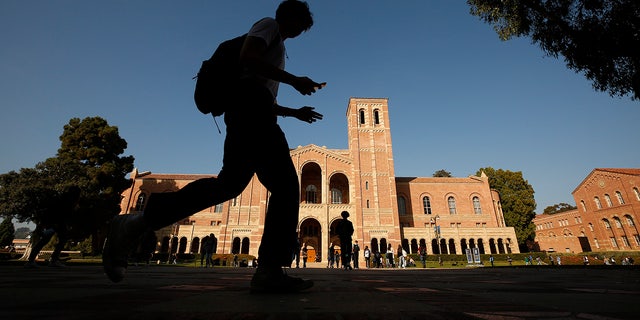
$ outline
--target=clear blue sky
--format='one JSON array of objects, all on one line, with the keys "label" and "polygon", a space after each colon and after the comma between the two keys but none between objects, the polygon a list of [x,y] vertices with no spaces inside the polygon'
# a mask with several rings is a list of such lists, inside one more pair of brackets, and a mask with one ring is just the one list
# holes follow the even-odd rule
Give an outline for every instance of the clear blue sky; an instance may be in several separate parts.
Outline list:
[{"label": "clear blue sky", "polygon": [[[570,192],[596,167],[640,167],[640,103],[594,91],[586,78],[567,69],[562,61],[546,56],[526,38],[501,42],[491,27],[470,14],[465,1],[309,0],[316,21],[313,29],[297,38],[287,40],[287,70],[329,84],[312,97],[303,97],[285,85],[281,87],[279,102],[289,106],[314,105],[326,118],[312,125],[289,118],[279,120],[293,147],[311,144],[346,150],[346,108],[349,97],[389,98],[396,176],[430,176],[441,168],[457,176],[473,175],[482,166],[521,172],[534,189],[539,213],[547,206],[562,202],[575,204]],[[73,117],[100,116],[116,127],[129,146],[124,155],[133,155],[139,170],[160,173],[217,173],[221,165],[223,135],[219,135],[210,117],[199,114],[192,101],[194,74],[220,41],[246,32],[253,22],[265,16],[273,16],[280,1],[253,0],[215,1],[130,1],[126,0],[92,1],[68,0],[34,1],[7,0],[0,2],[0,151],[0,173],[32,166],[56,154],[63,127]]]}]

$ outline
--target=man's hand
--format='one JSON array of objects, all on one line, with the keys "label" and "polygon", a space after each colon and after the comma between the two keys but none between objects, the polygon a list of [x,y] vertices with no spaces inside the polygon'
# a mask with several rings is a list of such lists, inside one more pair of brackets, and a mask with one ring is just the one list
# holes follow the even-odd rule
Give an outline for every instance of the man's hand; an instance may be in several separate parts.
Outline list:
[{"label": "man's hand", "polygon": [[291,84],[297,91],[304,95],[310,95],[320,89],[326,86],[326,82],[324,83],[318,83],[314,81],[307,77],[295,77],[295,80]]},{"label": "man's hand", "polygon": [[305,106],[296,110],[294,116],[295,117],[300,120],[305,122],[312,123],[323,118],[323,115],[319,113],[314,111],[315,107]]}]

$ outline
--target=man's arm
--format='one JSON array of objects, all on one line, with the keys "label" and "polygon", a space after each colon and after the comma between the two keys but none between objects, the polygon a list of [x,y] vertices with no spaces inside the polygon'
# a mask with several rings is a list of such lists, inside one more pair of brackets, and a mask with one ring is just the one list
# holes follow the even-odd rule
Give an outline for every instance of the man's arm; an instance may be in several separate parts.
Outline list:
[{"label": "man's arm", "polygon": [[290,85],[304,95],[309,95],[325,85],[315,82],[307,77],[299,77],[291,74],[284,70],[280,69],[264,60],[263,56],[267,49],[267,44],[262,38],[250,36],[247,36],[240,53],[240,62],[245,65],[254,72],[264,77]]},{"label": "man's arm", "polygon": [[288,116],[295,117],[300,120],[305,122],[312,123],[323,118],[323,115],[315,111],[314,112],[315,107],[306,106],[296,109],[291,108],[283,106],[276,104],[274,107],[275,114],[286,117]]}]

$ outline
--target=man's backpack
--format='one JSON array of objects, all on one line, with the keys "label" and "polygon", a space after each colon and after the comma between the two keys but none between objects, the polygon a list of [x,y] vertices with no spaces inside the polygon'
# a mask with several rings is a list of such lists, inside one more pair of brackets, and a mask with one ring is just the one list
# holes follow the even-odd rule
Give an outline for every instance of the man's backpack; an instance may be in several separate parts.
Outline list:
[{"label": "man's backpack", "polygon": [[226,110],[229,105],[241,76],[244,68],[239,64],[239,57],[246,35],[245,34],[235,38],[222,42],[214,52],[210,59],[203,61],[198,73],[194,78],[196,82],[194,94],[194,100],[198,110],[204,114],[211,113],[214,117],[222,115]]},{"label": "man's backpack", "polygon": [[[238,88],[238,84],[245,68],[239,62],[240,51],[248,34],[244,34],[221,43],[214,52],[210,59],[203,61],[198,73],[194,78],[196,82],[194,93],[194,100],[198,110],[204,114],[211,113],[214,117],[222,115],[230,105]],[[266,50],[271,50],[279,41],[272,41]]]}]

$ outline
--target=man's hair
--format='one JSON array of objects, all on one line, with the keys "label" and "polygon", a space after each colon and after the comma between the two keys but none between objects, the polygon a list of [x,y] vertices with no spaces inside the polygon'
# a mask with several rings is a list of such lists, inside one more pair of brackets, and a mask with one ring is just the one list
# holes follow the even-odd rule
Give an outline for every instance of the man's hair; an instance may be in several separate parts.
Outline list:
[{"label": "man's hair", "polygon": [[308,3],[304,1],[294,0],[285,0],[281,2],[276,11],[276,20],[285,19],[299,19],[303,22],[305,27],[304,30],[307,31],[312,27],[313,23],[313,16],[310,11]]}]

